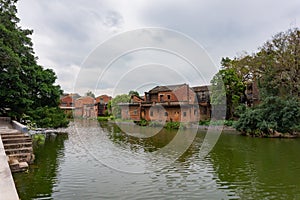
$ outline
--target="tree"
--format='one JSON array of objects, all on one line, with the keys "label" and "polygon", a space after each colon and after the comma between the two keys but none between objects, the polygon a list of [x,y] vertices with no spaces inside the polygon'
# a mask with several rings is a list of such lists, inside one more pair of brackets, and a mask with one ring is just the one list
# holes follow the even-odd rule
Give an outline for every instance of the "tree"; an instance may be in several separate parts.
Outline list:
[{"label": "tree", "polygon": [[130,97],[134,95],[139,97],[139,93],[136,91],[131,90],[131,92],[130,90],[128,94]]},{"label": "tree", "polygon": [[239,59],[236,59],[236,66],[234,66],[235,70],[239,71],[240,68],[236,67],[237,66],[247,66],[252,76],[252,80],[258,82],[259,90],[261,99],[261,103],[259,106],[249,109],[248,108],[244,114],[242,114],[236,126],[237,129],[245,133],[260,134],[258,135],[265,134],[266,135],[271,134],[272,130],[278,131],[284,133],[292,133],[296,131],[300,131],[300,113],[300,105],[299,101],[300,93],[300,30],[297,28],[276,34],[273,38],[265,43],[259,50],[259,51],[251,56],[243,57]]},{"label": "tree", "polygon": [[291,97],[296,96],[300,97],[300,30],[296,28],[297,29],[291,29],[286,32],[282,32],[275,35],[272,40],[268,41],[263,45],[258,53],[254,56],[254,60],[259,66],[257,67],[259,74],[259,82],[262,94],[264,97],[271,96]]},{"label": "tree", "polygon": [[89,96],[95,98],[95,96],[93,92],[91,91],[89,91],[84,95]]},{"label": "tree", "polygon": [[248,108],[241,116],[239,120],[235,125],[236,129],[241,132],[245,134],[249,134],[261,136],[273,134],[276,131],[283,133],[293,133],[300,130],[300,103],[298,99],[294,98],[289,99],[285,100],[280,97],[266,97],[261,104],[254,108]]},{"label": "tree", "polygon": [[[19,119],[25,114],[34,116],[34,112],[41,109],[58,107],[59,102],[59,98],[62,93],[60,86],[55,85],[56,75],[51,69],[45,69],[41,66],[37,65],[37,59],[34,55],[33,46],[32,42],[29,36],[34,32],[31,30],[23,29],[18,26],[19,19],[16,15],[17,12],[16,5],[17,0],[0,0],[0,66],[0,86],[0,115],[8,115],[14,118]],[[64,115],[58,112],[63,117]]]},{"label": "tree", "polygon": [[114,98],[112,99],[111,104],[112,113],[115,118],[120,118],[121,116],[121,110],[119,105],[117,104],[122,103],[129,103],[130,101],[130,96],[126,94],[121,94],[123,95],[118,95]]},{"label": "tree", "polygon": [[[230,68],[224,69],[226,68],[223,68],[214,76],[211,82],[212,86],[212,92],[213,90],[211,104],[215,104],[221,101],[226,98],[226,119],[232,119],[234,116],[234,111],[236,107],[240,104],[241,97],[244,93],[245,89],[245,87],[241,80],[238,76],[234,69]],[[225,91],[225,93],[223,92],[221,91]]]}]

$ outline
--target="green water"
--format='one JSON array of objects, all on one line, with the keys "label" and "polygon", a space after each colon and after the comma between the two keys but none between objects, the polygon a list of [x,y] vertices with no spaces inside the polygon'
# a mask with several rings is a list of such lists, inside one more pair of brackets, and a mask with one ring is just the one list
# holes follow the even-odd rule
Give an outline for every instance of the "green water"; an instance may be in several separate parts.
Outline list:
[{"label": "green water", "polygon": [[[131,134],[124,133],[116,124],[102,123],[100,129],[96,121],[84,121],[67,135],[48,136],[44,144],[36,145],[35,150],[36,160],[27,173],[16,173],[14,177],[19,195],[21,199],[300,199],[300,180],[298,176],[300,172],[300,139],[269,139],[244,137],[232,132],[223,132],[213,149],[204,159],[198,155],[206,133],[189,129],[180,132],[156,128],[141,128],[140,133],[145,137],[137,137]],[[170,145],[178,133],[187,138],[191,137],[192,143],[185,152],[181,153],[187,141],[183,139],[176,142],[174,146],[168,153],[180,156],[173,162],[169,162],[170,158],[159,156],[156,152],[165,146]],[[133,173],[140,171],[150,164],[158,167],[144,173]]]}]

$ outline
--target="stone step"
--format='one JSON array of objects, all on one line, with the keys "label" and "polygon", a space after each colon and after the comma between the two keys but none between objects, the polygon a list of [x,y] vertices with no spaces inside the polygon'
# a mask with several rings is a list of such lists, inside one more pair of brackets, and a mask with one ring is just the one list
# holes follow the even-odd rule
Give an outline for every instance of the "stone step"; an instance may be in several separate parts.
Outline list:
[{"label": "stone step", "polygon": [[13,129],[0,129],[0,135],[5,134],[15,134],[22,133],[20,131]]},{"label": "stone step", "polygon": [[2,133],[0,134],[2,137],[8,135],[24,135],[24,133],[19,132],[17,133]]},{"label": "stone step", "polygon": [[30,163],[33,162],[34,157],[32,153],[18,153],[16,154],[12,154],[8,155],[9,159],[11,160],[15,159],[19,161],[20,162],[26,162]]},{"label": "stone step", "polygon": [[32,142],[32,139],[30,137],[26,136],[22,138],[12,138],[2,139],[3,144],[5,145],[5,144],[20,143],[28,142]]},{"label": "stone step", "polygon": [[18,143],[4,144],[4,148],[7,149],[12,149],[21,148],[28,147],[32,147],[32,142],[25,142],[21,143]]},{"label": "stone step", "polygon": [[33,148],[31,147],[22,147],[24,148],[9,149],[5,149],[6,156],[7,155],[15,154],[24,153],[31,153],[33,152]]},{"label": "stone step", "polygon": [[27,170],[28,168],[29,167],[27,162],[19,162],[19,161],[15,159],[9,162],[9,166],[12,172],[22,172]]},{"label": "stone step", "polygon": [[12,135],[1,135],[3,141],[3,139],[6,139],[15,138],[16,139],[21,138],[25,138],[29,137],[24,135],[25,134],[16,134],[18,135],[14,134],[10,134]]}]

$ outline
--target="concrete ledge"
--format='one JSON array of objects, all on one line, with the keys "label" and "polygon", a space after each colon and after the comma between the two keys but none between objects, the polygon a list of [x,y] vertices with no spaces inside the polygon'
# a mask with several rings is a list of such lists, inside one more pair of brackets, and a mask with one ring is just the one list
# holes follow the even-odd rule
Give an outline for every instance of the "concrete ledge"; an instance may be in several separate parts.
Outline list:
[{"label": "concrete ledge", "polygon": [[1,137],[0,138],[0,200],[19,200],[19,196],[18,196],[17,192],[13,179],[8,163]]},{"label": "concrete ledge", "polygon": [[28,133],[28,129],[27,126],[24,125],[14,120],[12,120],[12,124],[13,128],[21,132],[22,133]]}]

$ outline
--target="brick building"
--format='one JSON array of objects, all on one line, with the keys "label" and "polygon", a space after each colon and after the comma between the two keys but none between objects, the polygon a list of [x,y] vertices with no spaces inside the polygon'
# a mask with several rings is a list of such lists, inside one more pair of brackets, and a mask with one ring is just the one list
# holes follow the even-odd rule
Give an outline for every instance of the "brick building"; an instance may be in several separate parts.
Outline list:
[{"label": "brick building", "polygon": [[109,101],[112,100],[112,97],[107,95],[100,95],[102,96],[98,96],[95,100],[96,100],[95,107],[95,109],[98,117],[99,116],[103,116],[105,115],[107,110],[108,110],[108,107],[107,106]]},{"label": "brick building", "polygon": [[[185,122],[197,122],[201,119],[206,119],[210,117],[209,91],[207,86],[205,87],[190,88],[188,84],[179,84],[181,85],[158,86],[146,92],[144,98],[137,97],[132,95],[130,103],[123,103],[118,105],[121,107],[121,115],[122,119],[131,119],[135,121],[139,121],[142,119],[149,121],[155,121],[162,122],[166,121]],[[203,91],[207,98],[199,98]]]},{"label": "brick building", "polygon": [[95,99],[93,97],[87,96],[83,96],[85,97],[81,97],[75,100],[75,109],[74,116],[76,117],[93,118],[97,116],[97,114],[95,108]]},{"label": "brick building", "polygon": [[64,94],[60,99],[60,103],[59,107],[67,114],[72,115],[73,110],[75,109],[75,105],[74,104],[76,99],[80,97],[77,93],[73,94]]}]

